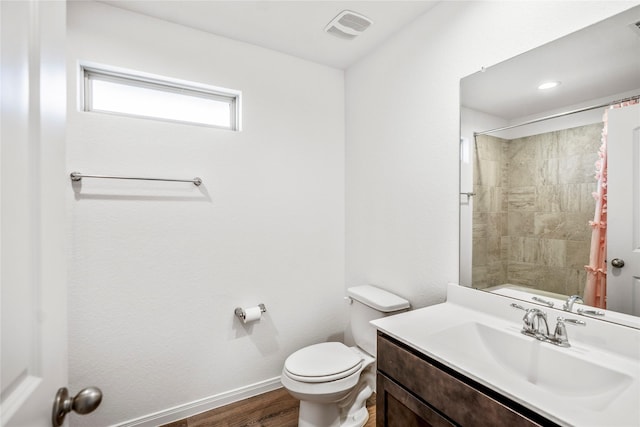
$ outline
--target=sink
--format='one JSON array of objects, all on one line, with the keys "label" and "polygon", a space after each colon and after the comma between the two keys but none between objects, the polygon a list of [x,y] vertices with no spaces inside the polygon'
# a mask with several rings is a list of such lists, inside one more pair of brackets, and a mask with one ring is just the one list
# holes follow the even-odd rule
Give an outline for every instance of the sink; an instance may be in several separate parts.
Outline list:
[{"label": "sink", "polygon": [[542,393],[562,399],[584,400],[593,410],[602,411],[621,393],[632,384],[633,378],[627,374],[588,359],[577,349],[560,348],[521,334],[517,327],[510,325],[500,329],[477,322],[468,322],[451,327],[426,337],[424,343],[426,348],[440,359],[458,366],[464,366],[473,373],[500,377],[511,385],[537,389]]},{"label": "sink", "polygon": [[[513,298],[451,284],[447,288],[446,302],[375,320],[371,322],[382,333],[426,356],[443,364],[464,377],[539,414],[549,420],[563,426],[598,427],[603,426],[640,427],[640,330],[596,319],[587,319],[587,326],[578,328],[567,327],[571,347],[564,348],[523,335],[521,331],[523,325],[521,314],[512,309]],[[549,308],[544,310],[550,319],[567,314],[560,310]],[[528,308],[539,307],[520,302]]]}]

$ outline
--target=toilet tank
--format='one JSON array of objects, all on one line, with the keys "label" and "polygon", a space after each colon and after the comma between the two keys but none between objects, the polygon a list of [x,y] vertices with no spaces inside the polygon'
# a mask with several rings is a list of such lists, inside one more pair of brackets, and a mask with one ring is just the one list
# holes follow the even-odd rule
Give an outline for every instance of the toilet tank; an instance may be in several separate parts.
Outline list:
[{"label": "toilet tank", "polygon": [[350,306],[350,323],[354,340],[358,347],[375,357],[376,355],[376,328],[369,323],[370,321],[408,310],[411,307],[408,301],[390,292],[371,285],[365,285],[361,286],[353,287],[347,289],[347,295],[351,298],[352,302]]}]

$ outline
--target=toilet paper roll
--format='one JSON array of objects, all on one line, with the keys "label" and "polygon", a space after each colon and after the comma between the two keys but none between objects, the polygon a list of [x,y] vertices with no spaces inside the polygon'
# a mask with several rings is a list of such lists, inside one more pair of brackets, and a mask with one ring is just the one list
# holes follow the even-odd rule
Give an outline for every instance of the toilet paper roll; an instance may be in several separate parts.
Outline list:
[{"label": "toilet paper roll", "polygon": [[255,321],[260,320],[262,313],[260,307],[255,306],[257,307],[252,307],[244,308],[245,315],[243,321],[245,323],[251,322]]}]

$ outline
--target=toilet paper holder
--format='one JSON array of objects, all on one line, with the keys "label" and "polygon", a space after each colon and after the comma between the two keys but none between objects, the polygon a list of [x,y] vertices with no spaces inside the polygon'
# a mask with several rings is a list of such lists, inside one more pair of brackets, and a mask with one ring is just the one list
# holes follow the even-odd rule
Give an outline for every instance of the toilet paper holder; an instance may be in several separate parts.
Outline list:
[{"label": "toilet paper holder", "polygon": [[[244,309],[240,307],[236,307],[234,311],[235,315],[241,320],[244,321],[246,318],[246,314]],[[261,303],[262,304],[257,304],[260,309],[261,313],[265,313],[266,309],[265,305]]]}]

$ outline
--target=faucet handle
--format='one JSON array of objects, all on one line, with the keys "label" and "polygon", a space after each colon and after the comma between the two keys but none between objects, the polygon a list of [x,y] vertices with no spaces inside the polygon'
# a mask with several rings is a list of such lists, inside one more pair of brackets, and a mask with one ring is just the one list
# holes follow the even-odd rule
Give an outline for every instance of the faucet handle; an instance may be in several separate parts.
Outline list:
[{"label": "faucet handle", "polygon": [[[538,339],[543,340],[549,336],[549,330],[547,322],[547,314],[543,311],[537,308],[533,308],[527,309],[520,305],[513,302],[510,306],[517,309],[525,311],[525,313],[522,319],[523,323],[523,327],[522,332],[527,335],[532,336]],[[540,330],[544,325],[544,330]]]},{"label": "faucet handle", "polygon": [[563,347],[570,347],[568,336],[565,324],[570,324],[574,325],[585,326],[586,322],[576,319],[566,319],[562,317],[557,317],[557,323],[554,334],[553,340],[556,345]]},{"label": "faucet handle", "polygon": [[532,300],[543,304],[548,306],[549,307],[554,307],[555,303],[552,301],[546,300],[542,298],[535,296],[531,298]]},{"label": "faucet handle", "polygon": [[581,326],[586,326],[586,322],[582,320],[576,319],[567,319],[560,317],[558,317],[557,321],[562,321],[571,324]]},{"label": "faucet handle", "polygon": [[582,297],[578,295],[572,295],[567,298],[567,299],[563,305],[563,310],[571,312],[574,304],[577,301],[584,303],[584,301]]},{"label": "faucet handle", "polygon": [[509,306],[526,312],[525,313],[522,319],[525,325],[525,329],[531,329],[531,321],[532,323],[531,315],[532,311],[537,309],[528,309],[516,303],[513,303]]},{"label": "faucet handle", "polygon": [[605,316],[605,312],[603,311],[590,309],[586,309],[578,308],[577,313],[581,315],[592,316]]}]

